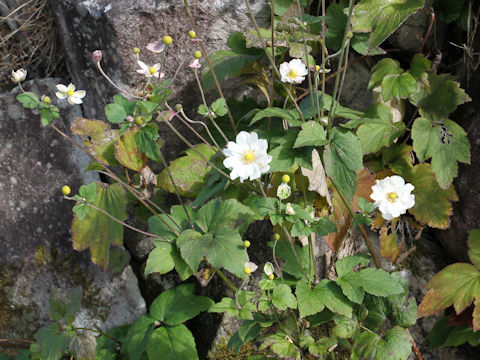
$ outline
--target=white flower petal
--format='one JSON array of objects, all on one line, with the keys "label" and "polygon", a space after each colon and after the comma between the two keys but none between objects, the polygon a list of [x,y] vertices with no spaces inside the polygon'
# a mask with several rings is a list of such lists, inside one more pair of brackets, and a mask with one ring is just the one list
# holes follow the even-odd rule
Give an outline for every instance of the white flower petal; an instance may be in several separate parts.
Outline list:
[{"label": "white flower petal", "polygon": [[78,90],[74,92],[73,97],[75,97],[80,99],[84,97],[85,97],[86,93],[84,90]]},{"label": "white flower petal", "polygon": [[62,84],[57,84],[59,85],[56,85],[57,90],[59,90],[59,92],[66,93],[68,89],[67,88],[66,86]]},{"label": "white flower petal", "polygon": [[70,90],[74,92],[75,90],[76,89],[74,84],[70,83],[67,88],[67,91]]},{"label": "white flower petal", "polygon": [[58,97],[56,98],[63,99],[67,98],[67,94],[63,92],[57,92],[54,94]]},{"label": "white flower petal", "polygon": [[70,97],[68,97],[68,102],[73,105],[74,104],[82,104],[82,100],[79,98],[72,96]]}]

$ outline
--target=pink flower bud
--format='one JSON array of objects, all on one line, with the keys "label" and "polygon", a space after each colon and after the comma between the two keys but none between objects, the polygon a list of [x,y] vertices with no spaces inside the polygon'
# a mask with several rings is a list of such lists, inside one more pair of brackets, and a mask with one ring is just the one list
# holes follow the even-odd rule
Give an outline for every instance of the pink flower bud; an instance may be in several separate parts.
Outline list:
[{"label": "pink flower bud", "polygon": [[102,58],[102,51],[100,50],[95,50],[92,54],[92,58],[94,62],[100,62]]}]

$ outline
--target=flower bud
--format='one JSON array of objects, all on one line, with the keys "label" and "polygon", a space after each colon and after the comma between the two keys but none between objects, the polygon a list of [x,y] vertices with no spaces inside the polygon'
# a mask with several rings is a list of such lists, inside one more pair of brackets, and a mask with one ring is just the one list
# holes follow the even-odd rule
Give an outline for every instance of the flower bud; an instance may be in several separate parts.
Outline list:
[{"label": "flower bud", "polygon": [[274,274],[269,274],[271,275],[268,275],[269,280],[274,280],[275,277]]},{"label": "flower bud", "polygon": [[177,111],[181,111],[183,108],[182,104],[177,104],[176,103],[175,108]]},{"label": "flower bud", "polygon": [[141,116],[137,116],[136,118],[135,116],[135,123],[138,125],[142,125],[144,122],[143,118]]},{"label": "flower bud", "polygon": [[25,69],[21,68],[20,70],[14,71],[11,72],[11,78],[12,82],[17,83],[21,82],[25,80],[27,75],[27,71]]},{"label": "flower bud", "polygon": [[275,241],[276,239],[276,241],[280,240],[280,235],[278,233],[274,233],[273,237]]},{"label": "flower bud", "polygon": [[174,42],[173,41],[172,37],[167,35],[168,36],[164,36],[162,39],[163,43],[166,45],[170,45]]},{"label": "flower bud", "polygon": [[243,246],[246,248],[250,247],[251,244],[250,241],[246,240],[244,241],[243,242]]},{"label": "flower bud", "polygon": [[295,215],[295,211],[291,203],[287,203],[286,206],[285,213],[288,215]]},{"label": "flower bud", "polygon": [[68,185],[64,185],[61,189],[62,193],[67,196],[68,195],[71,193],[71,189]]},{"label": "flower bud", "polygon": [[277,189],[277,197],[282,200],[284,200],[291,196],[291,187],[285,182],[283,182]]},{"label": "flower bud", "polygon": [[202,55],[201,51],[197,50],[195,51],[194,51],[193,55],[195,59],[199,59],[203,56]]},{"label": "flower bud", "polygon": [[102,51],[100,50],[95,50],[92,54],[92,58],[94,62],[100,62],[102,59]]},{"label": "flower bud", "polygon": [[139,54],[140,53],[140,49],[138,47],[134,47],[133,49],[133,53],[135,54]]},{"label": "flower bud", "polygon": [[196,38],[197,36],[195,31],[192,30],[188,32],[189,37],[192,39]]},{"label": "flower bud", "polygon": [[268,262],[264,265],[264,273],[268,276],[272,275],[274,272],[274,267],[272,263]]},{"label": "flower bud", "polygon": [[284,183],[288,183],[290,180],[290,176],[287,174],[286,174],[282,176],[282,182]]},{"label": "flower bud", "polygon": [[41,98],[42,102],[44,102],[46,104],[50,104],[51,102],[51,100],[49,96],[47,96],[43,95]]},{"label": "flower bud", "polygon": [[132,123],[134,120],[133,116],[129,115],[126,117],[126,121]]}]

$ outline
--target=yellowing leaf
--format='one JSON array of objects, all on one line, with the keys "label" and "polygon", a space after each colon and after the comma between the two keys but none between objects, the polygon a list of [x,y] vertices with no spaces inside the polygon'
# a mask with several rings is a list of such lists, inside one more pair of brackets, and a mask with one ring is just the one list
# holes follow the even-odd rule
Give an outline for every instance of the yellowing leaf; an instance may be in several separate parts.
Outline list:
[{"label": "yellowing leaf", "polygon": [[468,255],[473,265],[475,265],[480,271],[480,230],[478,229],[472,229],[469,234],[467,243],[468,245]]},{"label": "yellowing leaf", "polygon": [[114,155],[114,144],[119,136],[117,130],[112,130],[107,123],[99,120],[91,120],[79,117],[74,122],[71,126],[72,133],[79,136],[84,140],[83,145],[87,147],[89,153],[110,165],[119,165],[119,164]]},{"label": "yellowing leaf", "polygon": [[400,248],[397,243],[397,239],[396,226],[398,222],[398,218],[392,220],[391,225],[385,225],[381,227],[380,234],[380,241],[381,255],[386,258],[390,259],[394,263],[400,253]]},{"label": "yellowing leaf", "polygon": [[325,197],[329,205],[332,206],[332,204],[329,193],[325,171],[322,165],[318,151],[315,148],[312,153],[312,170],[307,169],[302,167],[301,171],[304,176],[308,178],[309,184],[307,190],[317,192],[320,196]]},{"label": "yellowing leaf", "polygon": [[450,216],[452,213],[452,201],[458,201],[458,197],[453,185],[446,189],[441,189],[437,182],[430,164],[421,164],[415,166],[408,174],[401,174],[407,182],[411,183],[415,188],[412,192],[415,196],[415,206],[408,210],[416,219],[419,223],[427,224],[431,227],[443,229],[448,228],[450,223]]},{"label": "yellowing leaf", "polygon": [[[74,250],[82,251],[88,248],[90,249],[92,261],[99,266],[103,268],[107,267],[109,260],[109,250],[111,244],[121,246],[123,243],[123,226],[98,210],[91,208],[83,219],[79,219],[75,213],[72,228],[72,238]],[[127,216],[125,208],[126,202],[126,198],[122,186],[118,183],[111,185],[103,183],[96,183],[96,194],[95,199],[91,204],[106,211],[115,218],[122,221],[126,220]]]},{"label": "yellowing leaf", "polygon": [[115,157],[121,165],[138,172],[140,172],[145,164],[147,159],[145,155],[139,152],[136,142],[134,137],[138,130],[135,128],[127,130],[122,136],[121,134],[120,139],[115,142]]},{"label": "yellowing leaf", "polygon": [[448,266],[432,278],[426,286],[428,291],[418,308],[418,316],[421,317],[431,315],[440,312],[448,306],[453,305],[457,314],[459,314],[471,304],[474,299],[480,299],[480,273],[473,265],[465,263],[456,263]]}]

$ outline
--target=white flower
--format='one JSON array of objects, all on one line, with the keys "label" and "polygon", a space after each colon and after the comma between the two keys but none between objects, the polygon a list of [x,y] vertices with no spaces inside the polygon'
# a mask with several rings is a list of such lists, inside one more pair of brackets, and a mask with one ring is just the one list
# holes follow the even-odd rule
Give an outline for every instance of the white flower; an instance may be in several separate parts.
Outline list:
[{"label": "white flower", "polygon": [[68,103],[73,104],[71,105],[78,104],[82,104],[82,99],[86,94],[87,93],[83,90],[75,90],[75,85],[71,84],[67,86],[60,84],[56,86],[57,90],[56,95],[59,99],[63,99],[67,98]]},{"label": "white flower", "polygon": [[295,211],[291,203],[287,203],[286,205],[285,212],[287,215],[295,215]]},{"label": "white flower", "polygon": [[285,62],[280,65],[281,81],[287,83],[294,83],[299,84],[304,81],[305,77],[308,73],[308,71],[304,63],[299,59],[292,59],[289,63]]},{"label": "white flower", "polygon": [[264,273],[268,276],[269,276],[274,273],[274,267],[272,263],[268,262],[264,265]]},{"label": "white flower", "polygon": [[147,50],[148,50],[154,53],[161,53],[165,49],[165,45],[163,42],[157,41],[153,41],[155,42],[148,43],[146,46]]},{"label": "white flower", "polygon": [[27,71],[25,69],[21,68],[20,70],[14,71],[11,72],[11,78],[12,82],[17,83],[21,82],[25,80],[27,75]]},{"label": "white flower", "polygon": [[233,180],[239,177],[241,182],[248,178],[252,180],[260,178],[261,174],[269,172],[270,167],[268,164],[272,161],[272,157],[267,154],[268,145],[267,141],[263,139],[259,139],[257,134],[253,132],[249,133],[242,131],[236,136],[236,142],[228,142],[227,147],[223,151],[226,156],[226,158],[223,163],[225,167],[231,170],[230,177]]},{"label": "white flower", "polygon": [[255,263],[251,262],[246,262],[244,265],[244,272],[247,274],[249,274],[257,270],[258,266]]},{"label": "white flower", "polygon": [[277,197],[282,200],[284,200],[291,196],[291,188],[288,184],[283,182],[282,184],[278,186],[277,191]]},{"label": "white flower", "polygon": [[158,63],[151,66],[146,65],[145,63],[139,60],[137,62],[141,69],[138,69],[137,72],[144,75],[148,78],[154,77],[159,78],[163,78],[164,74],[163,72],[161,73],[159,72],[160,68],[160,64]]},{"label": "white flower", "polygon": [[376,184],[372,188],[372,193],[369,197],[375,201],[374,206],[379,208],[383,218],[386,220],[391,220],[405,213],[407,209],[412,208],[415,204],[415,196],[410,192],[415,188],[411,183],[406,183],[402,177],[395,175],[376,181]]}]

